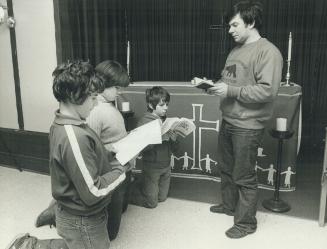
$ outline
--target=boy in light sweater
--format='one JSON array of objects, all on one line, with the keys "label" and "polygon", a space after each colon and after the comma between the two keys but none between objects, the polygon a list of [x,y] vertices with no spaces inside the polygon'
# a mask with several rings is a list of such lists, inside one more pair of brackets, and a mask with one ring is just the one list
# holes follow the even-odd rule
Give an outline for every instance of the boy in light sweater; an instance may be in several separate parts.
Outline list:
[{"label": "boy in light sweater", "polygon": [[[115,101],[118,96],[118,92],[120,88],[127,87],[129,84],[129,77],[126,71],[119,62],[111,60],[107,60],[98,64],[95,69],[98,77],[102,79],[105,88],[104,91],[97,96],[98,104],[90,113],[89,117],[87,118],[87,122],[92,129],[97,133],[107,150],[114,152],[111,144],[125,137],[127,134],[123,117],[119,110],[115,106]],[[127,194],[127,189],[130,183],[131,175],[131,170],[126,173],[126,178],[122,184],[116,189],[112,195],[111,201],[108,206],[108,231],[110,240],[115,239],[118,233],[121,221],[122,212],[126,210],[128,205]],[[112,163],[119,165],[119,161],[115,160]],[[133,162],[128,163],[133,167]]]}]

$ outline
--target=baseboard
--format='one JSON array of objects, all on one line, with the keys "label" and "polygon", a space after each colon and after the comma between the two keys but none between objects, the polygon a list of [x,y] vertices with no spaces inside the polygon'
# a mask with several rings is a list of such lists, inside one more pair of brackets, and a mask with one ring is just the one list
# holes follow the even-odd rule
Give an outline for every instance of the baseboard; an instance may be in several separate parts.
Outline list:
[{"label": "baseboard", "polygon": [[45,173],[49,174],[49,150],[48,133],[43,133],[39,132],[16,130],[12,129],[0,128],[0,164],[7,165],[18,169],[25,170],[29,170],[35,172]]}]

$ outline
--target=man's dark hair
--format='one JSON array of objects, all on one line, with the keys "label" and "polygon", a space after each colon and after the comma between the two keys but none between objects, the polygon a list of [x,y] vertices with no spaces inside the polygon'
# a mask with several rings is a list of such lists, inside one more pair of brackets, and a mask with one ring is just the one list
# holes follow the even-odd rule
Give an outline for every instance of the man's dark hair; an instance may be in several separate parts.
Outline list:
[{"label": "man's dark hair", "polygon": [[148,111],[152,112],[160,102],[161,101],[166,102],[164,103],[169,103],[170,99],[170,95],[167,90],[166,91],[163,87],[157,86],[155,86],[149,89],[146,89],[146,101],[147,103],[152,105],[153,109],[148,106]]},{"label": "man's dark hair", "polygon": [[116,61],[111,60],[107,60],[98,64],[95,68],[97,74],[102,80],[104,84],[105,88],[106,88],[117,86],[122,87],[126,87],[128,86],[130,82],[129,77],[125,69],[121,64]]},{"label": "man's dark hair", "polygon": [[262,4],[258,2],[246,1],[241,1],[233,6],[230,11],[226,13],[224,18],[226,24],[230,24],[229,23],[233,17],[234,17],[238,14],[240,14],[240,16],[243,20],[245,24],[249,25],[254,23],[254,27],[258,30],[260,30],[262,26],[262,17],[263,9]]},{"label": "man's dark hair", "polygon": [[60,102],[69,102],[75,104],[83,104],[87,97],[93,93],[98,93],[104,91],[104,86],[101,79],[95,75],[95,71],[93,67],[89,62],[85,62],[80,60],[70,61],[61,64],[57,66],[51,75],[54,77],[53,82],[53,93],[56,99]]}]

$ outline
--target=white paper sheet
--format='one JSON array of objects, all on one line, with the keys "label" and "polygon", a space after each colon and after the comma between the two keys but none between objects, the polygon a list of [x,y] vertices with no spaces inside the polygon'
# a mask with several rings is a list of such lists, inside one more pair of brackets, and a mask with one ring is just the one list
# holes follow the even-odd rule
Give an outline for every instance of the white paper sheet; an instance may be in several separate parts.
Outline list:
[{"label": "white paper sheet", "polygon": [[123,165],[138,155],[147,145],[152,144],[158,144],[162,143],[161,132],[161,125],[159,120],[154,120],[131,131],[127,136],[120,140],[112,144],[116,151],[116,157],[119,162]]}]

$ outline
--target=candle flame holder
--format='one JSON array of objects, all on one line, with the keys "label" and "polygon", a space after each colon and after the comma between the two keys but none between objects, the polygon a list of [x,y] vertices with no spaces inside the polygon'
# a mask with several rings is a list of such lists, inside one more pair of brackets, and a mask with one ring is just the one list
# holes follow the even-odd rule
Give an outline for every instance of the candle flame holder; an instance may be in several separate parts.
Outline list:
[{"label": "candle flame holder", "polygon": [[291,76],[290,72],[290,68],[291,60],[287,60],[287,70],[286,77],[286,81],[283,86],[288,86],[286,87],[293,85],[290,81],[290,76]]}]

